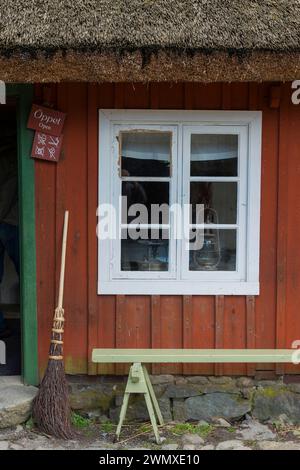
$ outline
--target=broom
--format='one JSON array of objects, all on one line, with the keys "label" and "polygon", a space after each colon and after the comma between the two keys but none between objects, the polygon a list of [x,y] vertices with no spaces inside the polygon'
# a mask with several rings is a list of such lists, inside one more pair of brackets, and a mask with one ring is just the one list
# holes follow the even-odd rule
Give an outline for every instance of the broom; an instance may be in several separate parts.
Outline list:
[{"label": "broom", "polygon": [[55,310],[49,354],[48,365],[40,386],[39,391],[33,403],[33,420],[39,430],[47,434],[57,437],[67,439],[73,436],[71,425],[71,411],[68,393],[68,386],[65,375],[63,357],[63,346],[64,320],[63,298],[67,236],[69,212],[66,210],[64,220],[61,265],[59,288],[58,306]]}]

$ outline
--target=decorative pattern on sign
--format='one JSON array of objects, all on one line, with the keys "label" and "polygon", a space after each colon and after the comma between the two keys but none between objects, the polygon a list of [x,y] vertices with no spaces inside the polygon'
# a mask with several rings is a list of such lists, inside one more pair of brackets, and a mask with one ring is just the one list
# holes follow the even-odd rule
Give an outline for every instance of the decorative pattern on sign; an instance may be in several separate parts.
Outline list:
[{"label": "decorative pattern on sign", "polygon": [[60,155],[63,137],[61,133],[65,120],[66,114],[59,111],[54,110],[41,106],[33,104],[28,121],[27,127],[36,131],[32,148],[31,157],[54,162],[58,162]]},{"label": "decorative pattern on sign", "polygon": [[33,144],[31,156],[34,158],[36,158],[56,162],[59,160],[63,136],[64,135],[56,136],[51,135],[43,133],[36,132]]}]

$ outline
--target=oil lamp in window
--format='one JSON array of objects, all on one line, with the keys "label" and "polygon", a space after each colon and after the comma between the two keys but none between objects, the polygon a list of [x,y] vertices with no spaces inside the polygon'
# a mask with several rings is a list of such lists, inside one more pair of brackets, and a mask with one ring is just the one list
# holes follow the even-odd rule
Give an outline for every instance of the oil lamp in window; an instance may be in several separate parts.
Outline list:
[{"label": "oil lamp in window", "polygon": [[[221,258],[221,252],[219,234],[219,230],[215,229],[205,228],[204,231],[203,244],[202,248],[193,252],[193,263],[197,270],[216,270],[220,262]],[[216,210],[209,208],[205,208],[205,225],[214,224],[218,224],[218,216]]]}]

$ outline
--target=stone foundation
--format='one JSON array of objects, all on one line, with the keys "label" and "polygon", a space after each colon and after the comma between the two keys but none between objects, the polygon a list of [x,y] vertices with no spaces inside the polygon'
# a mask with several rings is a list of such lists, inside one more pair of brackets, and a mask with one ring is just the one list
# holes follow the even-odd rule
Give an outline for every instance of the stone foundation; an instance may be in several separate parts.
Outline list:
[{"label": "stone foundation", "polygon": [[[198,421],[203,420],[210,422],[217,418],[223,418],[231,422],[242,420],[247,414],[262,422],[275,421],[283,418],[294,424],[300,424],[300,383],[286,383],[282,377],[275,381],[265,380],[255,380],[248,377],[233,378],[228,376],[222,377],[154,375],[151,379],[165,421]],[[71,403],[72,409],[85,414],[116,422],[118,419],[127,377],[113,376],[90,377],[82,376],[69,376]],[[128,421],[145,421],[149,419],[143,397],[140,394],[132,397],[128,408],[127,417]]]}]

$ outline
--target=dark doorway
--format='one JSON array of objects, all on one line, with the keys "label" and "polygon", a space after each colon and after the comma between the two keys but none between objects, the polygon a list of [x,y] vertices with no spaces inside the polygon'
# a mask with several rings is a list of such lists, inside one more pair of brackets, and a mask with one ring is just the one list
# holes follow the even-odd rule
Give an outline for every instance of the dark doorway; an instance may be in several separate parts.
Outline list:
[{"label": "dark doorway", "polygon": [[20,272],[19,245],[19,238],[18,233],[19,227],[18,204],[18,148],[17,131],[16,108],[14,104],[0,105],[0,339],[5,345],[5,363],[0,365],[0,376],[7,375],[21,375],[21,343],[20,298],[19,273]]}]

